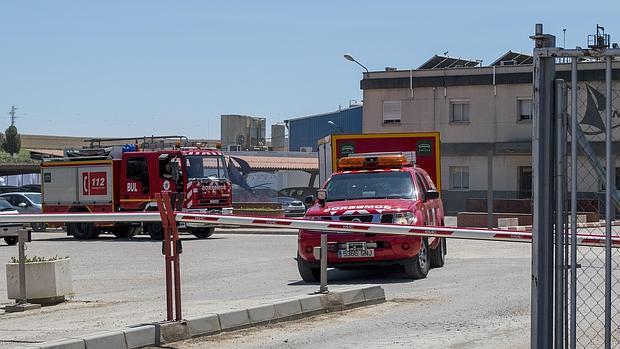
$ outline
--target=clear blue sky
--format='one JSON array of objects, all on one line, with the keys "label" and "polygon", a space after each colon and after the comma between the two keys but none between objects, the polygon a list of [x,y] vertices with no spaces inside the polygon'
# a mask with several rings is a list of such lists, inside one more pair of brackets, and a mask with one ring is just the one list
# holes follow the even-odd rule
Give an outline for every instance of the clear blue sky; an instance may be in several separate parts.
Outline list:
[{"label": "clear blue sky", "polygon": [[331,111],[353,99],[362,99],[359,84],[362,69],[341,57],[349,51],[371,70],[382,70],[386,65],[404,69],[416,67],[435,54],[448,51],[451,56],[483,59],[486,65],[508,50],[531,52],[532,42],[528,39],[537,21],[545,24],[545,32],[557,34],[562,44],[562,27],[567,29],[567,47],[585,46],[586,35],[593,32],[597,23],[605,26],[613,41],[620,41],[620,27],[617,23],[620,6],[618,1],[581,2],[578,7],[570,1],[374,1],[137,1],[7,1],[0,3],[0,130],[9,124],[8,109],[12,105],[19,107],[17,125],[21,133],[39,134],[97,136],[136,136],[156,134],[181,134],[193,137],[220,138],[219,114],[244,114],[268,117],[268,124],[290,118]]}]

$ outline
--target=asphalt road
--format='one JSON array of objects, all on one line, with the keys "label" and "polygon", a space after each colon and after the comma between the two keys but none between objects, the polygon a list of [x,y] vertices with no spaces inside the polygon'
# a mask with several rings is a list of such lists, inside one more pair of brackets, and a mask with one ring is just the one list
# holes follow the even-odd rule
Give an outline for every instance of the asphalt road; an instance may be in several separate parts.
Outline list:
[{"label": "asphalt road", "polygon": [[[218,348],[291,347],[299,348],[315,346],[363,348],[394,346],[409,347],[458,347],[495,348],[500,344],[506,348],[528,347],[529,338],[529,307],[530,273],[529,244],[464,241],[449,241],[446,267],[432,270],[425,280],[410,281],[399,271],[329,271],[330,287],[335,288],[356,284],[381,284],[385,289],[389,302],[371,307],[212,337],[178,344],[177,347],[213,347],[216,340]],[[36,234],[34,241],[28,245],[28,255],[49,256],[70,256],[72,261],[74,294],[67,303],[22,314],[0,313],[0,348],[10,348],[19,343],[28,343],[115,329],[128,325],[165,319],[162,245],[145,238],[118,240],[108,235],[96,241],[77,241],[57,233]],[[217,234],[207,240],[197,240],[190,236],[184,236],[182,262],[183,308],[186,317],[310,293],[318,289],[318,285],[303,283],[297,273],[295,261],[296,235]],[[7,261],[16,254],[16,248],[1,244],[0,261]],[[7,304],[5,274],[0,272],[0,304]]]}]

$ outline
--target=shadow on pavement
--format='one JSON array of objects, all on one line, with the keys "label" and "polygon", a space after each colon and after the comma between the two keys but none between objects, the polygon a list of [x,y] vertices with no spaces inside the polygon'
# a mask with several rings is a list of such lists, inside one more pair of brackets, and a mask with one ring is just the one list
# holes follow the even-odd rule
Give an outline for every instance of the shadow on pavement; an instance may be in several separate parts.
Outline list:
[{"label": "shadow on pavement", "polygon": [[[370,283],[377,284],[410,283],[415,281],[405,275],[404,271],[397,267],[393,268],[389,268],[379,268],[359,270],[342,270],[334,269],[328,270],[328,285],[345,285],[366,284]],[[296,286],[319,285],[319,282],[306,282],[302,280],[288,283],[289,286]]]}]

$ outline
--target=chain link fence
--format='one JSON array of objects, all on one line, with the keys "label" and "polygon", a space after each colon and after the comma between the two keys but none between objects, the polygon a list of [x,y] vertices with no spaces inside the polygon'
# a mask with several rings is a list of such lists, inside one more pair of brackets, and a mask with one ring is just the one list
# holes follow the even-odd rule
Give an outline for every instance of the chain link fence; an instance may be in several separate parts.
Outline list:
[{"label": "chain link fence", "polygon": [[[568,107],[569,115],[566,176],[567,200],[566,220],[567,224],[565,241],[570,241],[571,227],[571,198],[570,193],[572,181],[576,181],[577,189],[577,234],[604,235],[606,219],[612,220],[612,235],[620,236],[619,210],[612,209],[613,214],[606,218],[605,193],[607,183],[596,169],[596,162],[605,171],[606,156],[605,151],[605,124],[606,86],[604,81],[578,81],[577,86],[577,116],[578,126],[585,136],[588,145],[578,144],[576,157],[577,177],[571,179],[571,166],[570,127],[571,102],[569,96]],[[565,266],[567,285],[565,296],[565,341],[566,347],[570,347],[570,338],[574,335],[576,348],[603,348],[605,343],[605,248],[581,246],[572,249],[566,246]],[[612,287],[611,330],[612,348],[620,348],[620,250],[612,248]],[[620,168],[617,163],[617,147],[614,143],[612,164],[615,164],[612,174],[612,188],[620,189]],[[620,110],[620,82],[614,81],[612,85],[612,103],[614,111]],[[613,142],[620,142],[620,112],[612,118],[612,128]],[[576,267],[571,270],[572,251],[576,250]],[[571,296],[572,287],[576,295],[573,300]],[[586,148],[589,144],[595,155]],[[594,220],[599,223],[585,223]],[[575,84],[570,84],[568,88],[573,88]]]}]

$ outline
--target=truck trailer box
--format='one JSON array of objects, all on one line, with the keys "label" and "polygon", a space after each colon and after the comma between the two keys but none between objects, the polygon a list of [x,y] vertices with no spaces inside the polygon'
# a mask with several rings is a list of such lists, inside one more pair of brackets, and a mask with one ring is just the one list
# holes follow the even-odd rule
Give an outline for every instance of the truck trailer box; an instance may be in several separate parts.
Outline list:
[{"label": "truck trailer box", "polygon": [[322,185],[333,172],[337,171],[338,160],[351,154],[389,152],[399,152],[408,153],[415,152],[415,162],[428,173],[436,185],[438,190],[441,190],[440,136],[439,132],[416,132],[412,133],[385,133],[363,134],[333,134],[319,140],[318,145],[319,167],[319,180]]},{"label": "truck trailer box", "polygon": [[83,205],[87,207],[94,205],[101,205],[112,206],[115,197],[113,181],[115,181],[113,160],[101,160],[97,161],[56,161],[44,162],[42,166],[42,202],[44,207],[63,205]]}]

